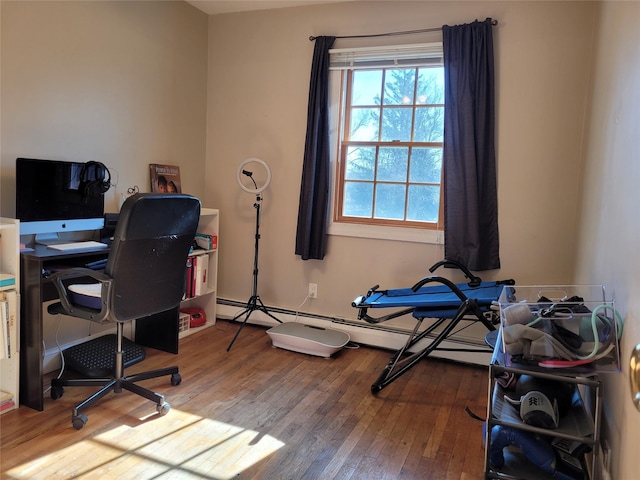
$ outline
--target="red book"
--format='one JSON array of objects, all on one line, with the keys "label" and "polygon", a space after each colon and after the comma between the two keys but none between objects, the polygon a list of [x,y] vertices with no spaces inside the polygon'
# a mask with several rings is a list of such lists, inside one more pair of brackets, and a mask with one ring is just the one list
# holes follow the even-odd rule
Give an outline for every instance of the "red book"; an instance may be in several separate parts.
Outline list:
[{"label": "red book", "polygon": [[0,405],[0,411],[2,411],[10,409],[14,407],[15,407],[15,402],[12,400],[10,400]]},{"label": "red book", "polygon": [[186,281],[185,298],[192,298],[193,272],[193,257],[190,255],[187,259],[186,270]]}]

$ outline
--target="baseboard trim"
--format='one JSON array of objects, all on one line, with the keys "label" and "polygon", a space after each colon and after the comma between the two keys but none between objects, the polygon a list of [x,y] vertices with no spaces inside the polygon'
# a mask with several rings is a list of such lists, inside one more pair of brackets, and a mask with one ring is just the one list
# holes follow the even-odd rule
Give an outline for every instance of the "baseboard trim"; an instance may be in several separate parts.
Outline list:
[{"label": "baseboard trim", "polygon": [[[352,341],[359,344],[396,351],[403,347],[415,325],[415,320],[410,315],[403,319],[397,319],[392,323],[369,324],[363,321],[324,316],[306,312],[298,312],[276,307],[267,306],[267,310],[283,322],[297,322],[324,328],[330,328],[343,331],[349,335]],[[461,362],[485,366],[489,364],[492,353],[485,344],[483,336],[458,336],[448,339],[442,343],[439,350],[432,352],[432,356]],[[217,318],[225,320],[231,320],[244,311],[247,302],[218,298],[217,313]],[[247,324],[269,327],[278,325],[277,321],[260,311],[251,312]],[[431,339],[426,338],[414,346],[411,351],[419,351],[427,347]],[[457,351],[448,351],[442,349],[477,349],[477,352]],[[239,322],[244,321],[244,314],[235,320]]]}]

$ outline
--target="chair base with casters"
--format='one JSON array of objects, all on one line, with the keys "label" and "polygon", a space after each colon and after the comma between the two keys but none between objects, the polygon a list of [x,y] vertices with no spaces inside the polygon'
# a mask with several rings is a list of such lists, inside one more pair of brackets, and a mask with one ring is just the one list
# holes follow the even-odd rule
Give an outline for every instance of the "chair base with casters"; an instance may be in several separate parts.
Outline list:
[{"label": "chair base with casters", "polygon": [[[64,361],[65,367],[83,377],[96,378],[110,378],[115,371],[115,355],[118,336],[114,333],[95,337],[91,340],[69,347],[63,350]],[[125,370],[146,358],[146,351],[144,346],[135,343],[124,336],[123,341],[123,366]]]},{"label": "chair base with casters", "polygon": [[72,425],[77,430],[83,428],[89,418],[80,411],[91,406],[110,392],[119,393],[124,389],[156,403],[156,411],[162,416],[169,412],[171,406],[165,399],[163,395],[154,392],[137,384],[136,382],[171,375],[171,385],[175,386],[180,384],[182,380],[177,366],[168,367],[156,370],[139,373],[126,376],[124,372],[123,359],[124,354],[123,347],[123,323],[117,323],[115,362],[114,372],[112,378],[51,379],[51,398],[57,400],[63,396],[65,386],[98,386],[102,388],[75,406],[72,411]]},{"label": "chair base with casters", "polygon": [[78,369],[89,378],[69,379],[53,379],[51,385],[51,398],[55,400],[63,396],[65,386],[93,386],[102,388],[75,406],[72,411],[72,424],[75,429],[82,429],[88,420],[83,411],[111,392],[118,394],[125,390],[154,402],[159,416],[167,414],[171,408],[164,396],[137,384],[141,381],[170,375],[171,385],[179,385],[182,380],[177,366],[128,375],[124,373],[125,364],[132,364],[125,352],[124,323],[178,309],[184,293],[187,257],[195,236],[200,214],[200,201],[194,197],[180,194],[138,194],[129,197],[122,206],[107,263],[103,272],[77,267],[54,273],[49,277],[58,292],[60,302],[50,305],[47,310],[52,314],[64,314],[100,324],[115,323],[116,331],[113,347],[112,371],[98,378],[103,369],[95,369],[94,359],[100,356],[102,363],[105,349],[102,341],[93,345],[95,356],[90,354],[85,367]]}]

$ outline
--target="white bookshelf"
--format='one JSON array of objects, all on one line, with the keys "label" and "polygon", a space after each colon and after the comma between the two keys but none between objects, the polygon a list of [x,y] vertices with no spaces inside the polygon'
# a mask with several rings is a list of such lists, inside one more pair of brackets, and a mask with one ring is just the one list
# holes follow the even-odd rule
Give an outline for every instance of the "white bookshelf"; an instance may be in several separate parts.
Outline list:
[{"label": "white bookshelf", "polygon": [[[0,390],[3,392],[0,397],[0,415],[19,407],[19,370],[20,362],[19,358],[20,348],[20,298],[19,294],[20,284],[20,255],[19,232],[19,220],[0,217],[0,296],[1,306],[5,307],[4,301],[8,302],[9,319],[9,337],[3,331],[2,350],[0,354]],[[4,317],[0,316],[2,320],[2,329],[8,329]],[[4,397],[11,398],[12,404]]]},{"label": "white bookshelf", "polygon": [[206,315],[206,323],[202,326],[182,330],[179,334],[180,338],[196,333],[214,325],[216,320],[217,298],[217,282],[218,260],[219,238],[219,211],[216,209],[206,208],[202,208],[197,232],[215,236],[218,239],[215,248],[209,249],[200,249],[194,250],[194,255],[198,256],[197,261],[204,261],[207,265],[207,276],[201,293],[193,297],[185,299],[181,305],[181,309],[194,307],[203,309]]}]

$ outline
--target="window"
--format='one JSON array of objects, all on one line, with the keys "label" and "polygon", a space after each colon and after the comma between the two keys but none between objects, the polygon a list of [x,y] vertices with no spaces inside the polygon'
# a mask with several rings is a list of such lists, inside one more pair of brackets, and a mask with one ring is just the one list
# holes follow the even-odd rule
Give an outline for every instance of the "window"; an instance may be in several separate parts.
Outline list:
[{"label": "window", "polygon": [[340,118],[339,139],[335,176],[334,223],[369,225],[389,227],[410,227],[435,230],[441,229],[442,217],[442,158],[444,115],[444,74],[441,43],[371,49],[331,50],[331,68],[340,72]]}]

